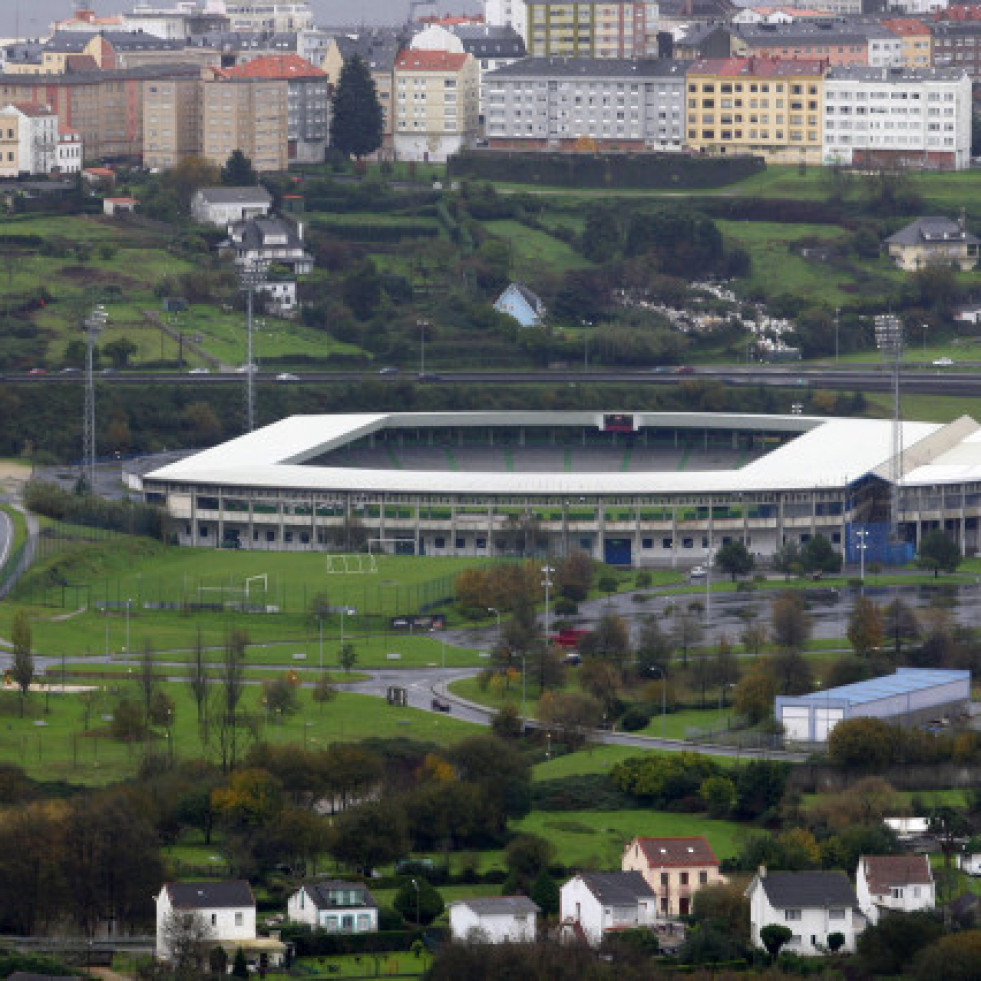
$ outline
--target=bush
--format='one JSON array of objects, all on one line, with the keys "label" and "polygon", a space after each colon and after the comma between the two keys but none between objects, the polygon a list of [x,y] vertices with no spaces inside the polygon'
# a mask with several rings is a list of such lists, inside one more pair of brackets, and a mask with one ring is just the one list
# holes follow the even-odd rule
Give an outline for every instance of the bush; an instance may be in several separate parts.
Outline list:
[{"label": "bush", "polygon": [[446,932],[436,928],[426,931],[413,929],[391,930],[380,930],[375,933],[351,934],[336,934],[312,929],[305,925],[284,924],[281,930],[282,941],[294,943],[297,957],[332,956],[392,951],[409,951],[413,943],[426,937],[440,936]]},{"label": "bush", "polygon": [[630,732],[635,732],[644,729],[649,723],[651,718],[648,712],[637,706],[631,706],[623,715],[620,720],[620,725],[623,730]]},{"label": "bush", "polygon": [[557,616],[574,616],[578,614],[578,605],[573,599],[563,596],[557,599],[554,604],[554,610]]}]

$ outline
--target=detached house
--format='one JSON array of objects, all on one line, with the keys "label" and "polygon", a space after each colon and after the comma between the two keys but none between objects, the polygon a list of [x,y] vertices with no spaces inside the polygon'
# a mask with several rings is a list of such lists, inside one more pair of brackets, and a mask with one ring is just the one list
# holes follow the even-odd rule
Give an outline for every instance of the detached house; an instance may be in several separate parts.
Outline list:
[{"label": "detached house", "polygon": [[598,946],[607,931],[654,925],[657,906],[656,896],[641,874],[635,871],[579,873],[560,888],[560,920],[563,926],[574,926],[591,945]]},{"label": "detached house", "polygon": [[191,200],[191,213],[196,221],[224,228],[232,223],[268,215],[272,202],[272,197],[262,185],[251,187],[208,187],[197,190]]},{"label": "detached house", "polygon": [[871,923],[876,924],[881,914],[886,911],[909,912],[935,908],[935,886],[928,857],[921,855],[862,856],[859,861],[856,876],[856,892],[860,909]]},{"label": "detached house", "polygon": [[536,938],[537,915],[542,911],[533,901],[523,896],[477,898],[459,901],[450,905],[449,916],[451,933],[454,940],[464,942],[514,943],[521,942],[533,942]]},{"label": "detached house", "polygon": [[494,309],[515,319],[522,327],[541,326],[546,313],[545,303],[532,291],[522,283],[514,282],[509,285],[494,302]]},{"label": "detached house", "polygon": [[312,270],[314,261],[312,256],[305,251],[303,240],[303,223],[276,217],[266,217],[234,222],[228,228],[228,238],[217,246],[220,252],[232,252],[237,261],[253,262],[257,260],[287,266],[297,275],[307,274]]},{"label": "detached house", "polygon": [[359,933],[376,932],[378,928],[378,907],[369,890],[361,883],[342,880],[320,879],[304,883],[287,901],[287,915],[291,922],[306,923],[313,927],[334,933]]},{"label": "detached house", "polygon": [[165,884],[156,898],[156,957],[162,961],[170,961],[172,954],[169,944],[170,926],[174,917],[188,918],[198,917],[206,937],[202,945],[208,950],[218,946],[223,947],[230,961],[240,947],[253,962],[273,965],[281,963],[286,946],[280,941],[266,937],[256,937],[256,903],[248,882],[240,880],[212,882],[186,882]]},{"label": "detached house", "polygon": [[794,933],[784,949],[800,955],[815,955],[828,951],[828,936],[839,932],[844,938],[843,951],[854,952],[856,939],[868,923],[859,909],[855,891],[845,873],[832,871],[770,872],[762,865],[744,894],[750,901],[751,939],[754,946],[763,949],[760,932],[766,926],[776,924],[788,927]]},{"label": "detached house", "polygon": [[622,862],[622,871],[639,871],[658,899],[658,915],[663,916],[682,916],[690,914],[693,894],[703,886],[727,881],[719,872],[719,861],[705,837],[655,838],[639,837],[628,843],[624,851]]},{"label": "detached house", "polygon": [[946,265],[969,271],[975,267],[978,261],[980,240],[966,230],[963,217],[958,222],[947,217],[921,217],[884,240],[889,255],[902,270],[913,271],[932,265]]}]

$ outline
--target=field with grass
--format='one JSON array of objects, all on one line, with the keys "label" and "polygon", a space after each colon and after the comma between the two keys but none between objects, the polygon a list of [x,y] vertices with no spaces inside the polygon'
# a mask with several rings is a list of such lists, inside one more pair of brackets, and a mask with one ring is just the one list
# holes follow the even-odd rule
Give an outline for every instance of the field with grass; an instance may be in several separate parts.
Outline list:
[{"label": "field with grass", "polygon": [[520,222],[511,220],[494,220],[482,222],[487,231],[506,242],[511,252],[511,265],[516,270],[545,265],[555,272],[561,274],[573,269],[588,267],[591,263],[560,240],[545,232],[530,228]]},{"label": "field with grass", "polygon": [[551,842],[564,864],[579,868],[613,869],[619,867],[624,845],[635,836],[666,837],[704,835],[720,858],[736,855],[742,838],[747,832],[747,827],[733,822],[710,819],[701,815],[677,814],[648,810],[622,810],[618,811],[573,811],[551,812],[536,811],[511,825],[513,830],[537,835]]}]

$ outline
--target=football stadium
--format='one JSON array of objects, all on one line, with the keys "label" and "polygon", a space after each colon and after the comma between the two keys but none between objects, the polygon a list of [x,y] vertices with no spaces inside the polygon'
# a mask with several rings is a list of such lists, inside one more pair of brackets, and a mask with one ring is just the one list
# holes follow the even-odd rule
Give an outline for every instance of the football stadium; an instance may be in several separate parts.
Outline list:
[{"label": "football stadium", "polygon": [[612,565],[642,567],[695,565],[731,539],[742,540],[755,555],[769,556],[784,543],[823,534],[852,561],[908,561],[925,532],[945,528],[969,555],[978,551],[981,510],[981,425],[966,416],[948,424],[790,415],[577,411],[540,412],[387,413],[290,417],[146,474],[141,482],[144,499],[167,508],[173,537],[182,545],[255,549],[469,556],[537,556],[582,550]]}]

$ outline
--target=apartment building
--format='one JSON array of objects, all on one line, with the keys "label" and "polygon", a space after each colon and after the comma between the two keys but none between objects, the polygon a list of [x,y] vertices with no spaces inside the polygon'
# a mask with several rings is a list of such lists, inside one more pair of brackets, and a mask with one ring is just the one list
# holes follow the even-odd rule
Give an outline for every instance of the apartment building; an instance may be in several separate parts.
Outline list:
[{"label": "apartment building", "polygon": [[479,99],[479,84],[477,62],[471,55],[464,53],[406,50],[399,55],[394,64],[395,106],[394,121],[394,142],[396,155],[399,159],[421,161],[444,161],[463,147],[473,145],[478,133]]},{"label": "apartment building", "polygon": [[819,59],[831,65],[841,66],[856,65],[897,65],[902,63],[903,43],[902,38],[878,23],[849,21],[829,18],[823,20],[789,23],[764,23],[744,25],[739,28],[739,35],[747,47],[746,53],[762,58],[785,59]]},{"label": "apartment building", "polygon": [[787,60],[752,57],[696,61],[687,69],[686,142],[690,148],[705,153],[745,153],[761,155],[773,163],[820,163],[822,156],[822,101],[823,79],[826,63],[819,60]]},{"label": "apartment building", "polygon": [[657,56],[657,32],[659,28],[659,3],[640,0],[588,0],[584,2],[556,2],[552,0],[525,0],[527,24],[524,34],[528,55],[535,57],[641,58]]},{"label": "apartment building", "polygon": [[685,64],[673,60],[653,60],[529,58],[486,75],[487,103],[485,134],[491,146],[503,149],[571,149],[586,143],[600,149],[680,151],[685,137]]},{"label": "apartment building", "polygon": [[202,104],[204,84],[200,77],[175,79],[154,79],[143,84],[144,165],[152,170],[169,169],[187,158],[201,155],[203,150],[202,123]]},{"label": "apartment building", "polygon": [[527,46],[528,39],[528,14],[525,0],[484,0],[484,23],[493,27],[509,27],[516,31]]},{"label": "apartment building", "polygon": [[271,31],[279,33],[294,32],[311,28],[314,24],[313,15],[307,0],[241,0],[225,0],[223,5],[232,31]]},{"label": "apartment building", "polygon": [[832,68],[827,74],[824,84],[823,158],[825,162],[874,167],[891,166],[959,171],[970,166],[971,125],[971,81],[963,69],[888,69]]},{"label": "apartment building", "polygon": [[901,65],[912,68],[928,68],[933,66],[932,47],[932,37],[930,29],[923,21],[913,18],[895,18],[882,21],[882,26],[891,31],[902,40]]},{"label": "apartment building", "polygon": [[143,153],[144,126],[143,111],[143,85],[152,80],[200,78],[200,69],[193,65],[171,65],[109,71],[83,71],[57,75],[0,75],[0,105],[13,102],[46,105],[57,113],[59,126],[77,130],[89,158],[95,160],[140,160]]},{"label": "apartment building", "polygon": [[58,118],[56,113],[46,106],[27,103],[9,103],[0,108],[0,177],[16,177],[22,174],[36,175],[49,173],[57,166]]},{"label": "apartment building", "polygon": [[262,57],[222,71],[223,77],[237,79],[260,79],[284,81],[287,85],[288,99],[287,135],[289,160],[299,162],[323,162],[326,149],[329,145],[331,112],[331,87],[323,70],[316,68],[294,53]]},{"label": "apartment building", "polygon": [[203,81],[201,126],[202,134],[202,156],[218,165],[224,165],[233,151],[239,150],[248,157],[258,172],[287,170],[288,164],[288,82],[278,79],[225,77],[221,72],[215,72],[212,77]]},{"label": "apartment building", "polygon": [[56,169],[61,174],[73,174],[81,171],[84,160],[84,146],[79,132],[69,127],[59,127],[58,140],[56,151]]},{"label": "apartment building", "polygon": [[931,22],[933,67],[960,69],[965,70],[973,82],[981,82],[981,20],[959,20]]}]

